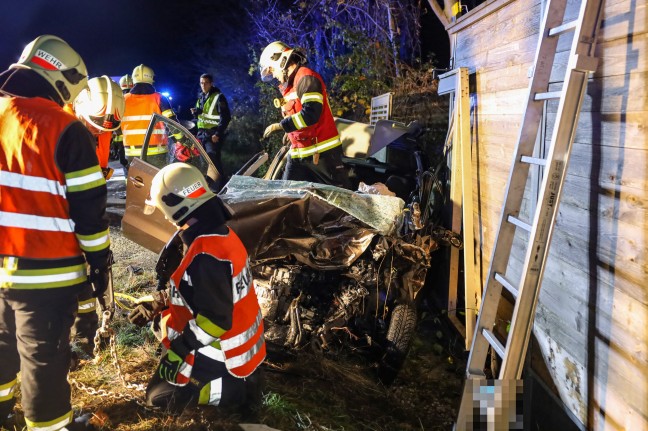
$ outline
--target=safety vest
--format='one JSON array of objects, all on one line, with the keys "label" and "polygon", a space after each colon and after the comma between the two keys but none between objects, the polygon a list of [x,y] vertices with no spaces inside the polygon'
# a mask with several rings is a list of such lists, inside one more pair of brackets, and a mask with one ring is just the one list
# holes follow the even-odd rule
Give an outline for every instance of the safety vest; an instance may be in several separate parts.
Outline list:
[{"label": "safety vest", "polygon": [[[95,251],[109,246],[109,231],[99,232],[93,235],[76,235],[74,229],[74,223],[70,216],[66,194],[72,192],[77,192],[105,185],[105,181],[98,165],[77,172],[63,173],[55,163],[55,154],[60,135],[76,118],[65,112],[55,102],[41,98],[0,97],[0,133],[3,146],[0,157],[0,257],[0,288],[29,289],[62,287],[78,284],[86,280],[85,266],[82,251]],[[36,260],[29,269],[19,268],[20,259]],[[65,266],[56,267],[57,260],[65,260]],[[70,261],[81,263],[70,266]]]},{"label": "safety vest", "polygon": [[[161,95],[159,93],[145,94],[137,94],[129,93],[124,96],[125,100],[125,108],[124,115],[121,122],[121,126],[126,157],[140,156],[146,133],[153,113],[160,114]],[[159,122],[154,127],[147,151],[148,156],[167,153],[166,138],[166,133],[164,125]]]},{"label": "safety vest", "polygon": [[[285,103],[282,107],[282,113],[284,117],[291,117],[297,130],[288,134],[291,144],[290,154],[291,158],[303,158],[311,156],[316,153],[321,153],[341,145],[341,142],[328,101],[326,87],[320,75],[312,70],[302,66],[297,71],[291,85],[281,89]],[[301,115],[302,104],[309,101],[320,101],[323,105],[321,116],[317,123],[307,127]],[[306,93],[299,99],[296,92],[296,86],[304,76],[313,76],[320,81],[322,88],[322,93]]]},{"label": "safety vest", "polygon": [[[200,129],[209,129],[219,126],[221,118],[218,109],[218,101],[222,93],[214,92],[209,95],[202,108],[202,113],[198,115],[197,128]],[[196,108],[200,108],[200,99],[196,103]]]},{"label": "safety vest", "polygon": [[[252,374],[265,358],[266,350],[263,334],[263,320],[254,287],[246,251],[238,236],[230,229],[228,235],[204,235],[197,237],[188,250],[180,265],[171,277],[171,291],[169,301],[169,308],[164,311],[161,318],[162,342],[168,349],[172,340],[181,334],[188,323],[198,340],[205,345],[197,351],[214,360],[225,362],[226,367],[233,376],[243,378]],[[220,261],[230,262],[232,270],[232,291],[234,304],[231,328],[217,338],[212,336],[201,330],[191,307],[180,292],[181,280],[190,281],[186,270],[198,254],[208,254]],[[188,382],[194,357],[190,355],[191,364],[187,363],[178,373],[177,382],[180,384]]]}]

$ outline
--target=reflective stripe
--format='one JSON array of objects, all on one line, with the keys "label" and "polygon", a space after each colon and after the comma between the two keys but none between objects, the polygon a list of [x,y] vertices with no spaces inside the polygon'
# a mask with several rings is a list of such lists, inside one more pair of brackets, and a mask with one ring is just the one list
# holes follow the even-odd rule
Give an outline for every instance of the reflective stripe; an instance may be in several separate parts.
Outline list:
[{"label": "reflective stripe", "polygon": [[109,231],[107,228],[105,231],[92,235],[82,235],[78,234],[76,235],[79,242],[80,246],[83,251],[98,251],[104,249],[110,245]]},{"label": "reflective stripe", "polygon": [[17,270],[4,267],[0,268],[0,288],[33,289],[39,288],[58,287],[72,285],[80,283],[87,279],[85,267],[85,264],[60,268],[38,269]]},{"label": "reflective stripe", "polygon": [[130,115],[122,118],[122,122],[135,121],[146,120],[150,120],[152,117],[151,113],[147,115]]},{"label": "reflective stripe", "polygon": [[215,347],[211,345],[207,345],[199,349],[198,352],[203,355],[213,360],[220,362],[225,362],[225,356],[222,350]]},{"label": "reflective stripe", "polygon": [[30,431],[59,431],[68,424],[72,422],[73,415],[71,410],[69,412],[60,417],[55,419],[51,421],[43,422],[34,422],[25,417],[25,421]]},{"label": "reflective stripe", "polygon": [[261,313],[259,310],[255,323],[249,328],[245,332],[241,333],[234,337],[227,339],[221,339],[220,341],[221,347],[225,350],[231,350],[244,344],[250,340],[257,332],[263,318]]},{"label": "reflective stripe", "polygon": [[307,127],[306,123],[303,119],[301,112],[297,112],[299,113],[294,114],[291,116],[293,123],[297,129],[298,130]]},{"label": "reflective stripe", "polygon": [[286,101],[290,100],[294,100],[298,99],[297,93],[295,91],[291,91],[288,95],[284,96],[284,100]]},{"label": "reflective stripe", "polygon": [[209,405],[218,406],[220,402],[222,395],[222,377],[217,379],[213,380],[209,383],[210,386]]},{"label": "reflective stripe", "polygon": [[[125,130],[123,131],[123,135],[145,135],[148,129],[128,129],[130,130]],[[152,133],[153,135],[166,134],[166,131],[162,129],[154,129]]]},{"label": "reflective stripe", "polygon": [[96,300],[97,299],[93,298],[92,299],[81,301],[78,304],[78,313],[86,313],[91,312],[96,310]]},{"label": "reflective stripe", "polygon": [[74,223],[71,219],[67,219],[52,217],[48,217],[26,214],[15,213],[0,211],[0,226],[48,231],[67,232],[74,232]]},{"label": "reflective stripe", "polygon": [[[147,155],[156,155],[166,153],[168,152],[165,146],[160,145],[160,146],[147,147]],[[125,155],[130,156],[138,156],[141,154],[142,148],[141,146],[138,147],[134,146],[130,146],[125,149]]]},{"label": "reflective stripe", "polygon": [[220,120],[221,116],[219,115],[215,115],[205,114],[203,115],[205,119],[211,119]]},{"label": "reflective stripe", "polygon": [[312,155],[317,152],[321,153],[341,145],[341,140],[340,142],[339,136],[335,136],[335,137],[317,144],[308,147],[298,148],[291,148],[289,151],[291,158],[303,158],[308,157]]},{"label": "reflective stripe", "polygon": [[103,174],[99,165],[97,165],[92,167],[82,170],[65,174],[68,193],[82,191],[86,190],[106,184]]},{"label": "reflective stripe", "polygon": [[169,118],[175,115],[175,113],[170,109],[163,111],[161,114],[165,117]]},{"label": "reflective stripe", "polygon": [[204,345],[207,345],[217,340],[217,338],[209,334],[205,331],[197,324],[195,319],[191,319],[189,322],[189,327],[192,332],[196,337],[199,342]]},{"label": "reflective stripe", "polygon": [[259,352],[264,343],[264,337],[262,333],[260,337],[254,346],[246,352],[240,355],[230,358],[226,359],[226,365],[229,370],[239,367],[245,364],[252,359],[255,354]]},{"label": "reflective stripe", "polygon": [[24,175],[11,172],[3,171],[0,175],[0,186],[12,187],[30,191],[45,192],[55,195],[65,196],[66,187],[55,180],[49,180],[45,178],[34,176]]},{"label": "reflective stripe", "polygon": [[305,93],[301,98],[301,103],[303,104],[307,102],[316,102],[323,103],[323,95],[320,93]]},{"label": "reflective stripe", "polygon": [[12,381],[8,383],[1,385],[0,386],[0,402],[5,401],[6,401],[13,398],[14,396],[15,391],[17,382],[17,378]]}]

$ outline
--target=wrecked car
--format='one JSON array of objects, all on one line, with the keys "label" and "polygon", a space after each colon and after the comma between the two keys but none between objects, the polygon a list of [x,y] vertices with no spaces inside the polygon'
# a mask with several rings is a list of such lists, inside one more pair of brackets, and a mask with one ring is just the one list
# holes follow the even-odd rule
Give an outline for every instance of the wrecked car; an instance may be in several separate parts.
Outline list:
[{"label": "wrecked car", "polygon": [[[322,184],[279,180],[284,154],[278,153],[262,179],[250,175],[267,160],[267,155],[260,153],[229,180],[219,195],[235,214],[229,224],[235,230],[247,248],[265,324],[267,342],[294,351],[308,349],[330,356],[352,351],[365,353],[377,366],[378,376],[384,383],[390,383],[398,373],[409,349],[417,322],[417,302],[423,289],[432,255],[448,232],[434,225],[434,212],[443,197],[441,182],[432,175],[426,159],[416,142],[417,127],[388,122],[372,127],[365,124],[337,120],[344,148],[344,162],[350,168],[352,181],[365,192],[356,192]],[[166,251],[179,245],[171,239],[176,231],[159,212],[144,216],[144,203],[153,176],[163,166],[154,166],[146,161],[146,151],[150,132],[162,123],[169,136],[183,134],[182,142],[191,148],[193,156],[184,162],[193,164],[214,181],[218,174],[201,145],[185,127],[160,115],[153,115],[141,157],[132,160],[128,173],[126,206],[122,224],[123,234],[130,239],[162,256],[158,269],[168,277],[172,269],[163,260]],[[175,162],[175,143],[169,140],[167,163]],[[371,157],[381,150],[391,150],[384,162]]]}]

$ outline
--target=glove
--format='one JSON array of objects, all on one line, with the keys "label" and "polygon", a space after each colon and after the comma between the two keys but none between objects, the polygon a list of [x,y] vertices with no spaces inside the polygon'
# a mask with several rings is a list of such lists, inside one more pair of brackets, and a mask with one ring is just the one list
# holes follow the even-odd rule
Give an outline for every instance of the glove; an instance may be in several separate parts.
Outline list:
[{"label": "glove", "polygon": [[191,157],[199,155],[198,149],[194,148],[190,148],[186,146],[179,142],[175,143],[175,157],[178,161],[183,162],[188,161]]},{"label": "glove", "polygon": [[266,139],[273,133],[278,131],[282,131],[283,129],[280,123],[273,123],[266,127],[265,132],[264,130],[263,138]]},{"label": "glove", "polygon": [[88,276],[88,281],[92,284],[94,297],[102,297],[108,288],[110,281],[110,265],[99,267],[90,267],[90,272]]},{"label": "glove", "polygon": [[133,310],[129,313],[128,318],[129,321],[134,324],[141,327],[154,319],[156,315],[160,313],[167,305],[167,295],[166,291],[159,291],[161,292],[156,292],[151,296],[151,300],[141,303]]},{"label": "glove", "polygon": [[172,341],[170,347],[165,355],[161,360],[158,369],[159,376],[172,384],[178,386],[184,386],[188,383],[193,365],[194,357],[194,350],[190,350],[185,346],[181,336]]}]

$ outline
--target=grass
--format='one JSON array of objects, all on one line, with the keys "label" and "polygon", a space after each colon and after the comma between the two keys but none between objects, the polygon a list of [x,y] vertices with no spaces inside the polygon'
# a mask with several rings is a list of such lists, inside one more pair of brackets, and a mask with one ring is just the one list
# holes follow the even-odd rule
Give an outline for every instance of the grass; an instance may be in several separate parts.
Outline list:
[{"label": "grass", "polygon": [[[424,318],[404,368],[392,386],[385,387],[375,380],[372,365],[355,356],[335,359],[317,356],[306,352],[288,355],[272,350],[263,366],[265,382],[263,401],[258,416],[258,422],[279,430],[338,431],[451,430],[461,389],[462,360],[448,351],[451,342],[434,318]],[[71,373],[71,377],[101,393],[93,395],[74,387],[72,393],[72,404],[77,413],[93,413],[92,421],[100,430],[133,431],[170,431],[241,430],[238,424],[246,420],[240,411],[206,407],[192,409],[177,417],[158,411],[149,410],[122,396],[141,399],[142,393],[123,386],[108,352],[105,348],[96,362],[86,361],[78,370]],[[124,378],[129,382],[145,385],[156,368],[159,359],[156,355],[157,342],[149,331],[128,323],[125,310],[117,314],[111,327],[116,331],[116,346]],[[112,240],[116,263],[113,269],[116,290],[135,296],[147,295],[155,285],[154,266],[157,256],[135,245],[122,237],[118,229],[112,229]],[[19,424],[24,424],[18,403],[16,419]]]}]

